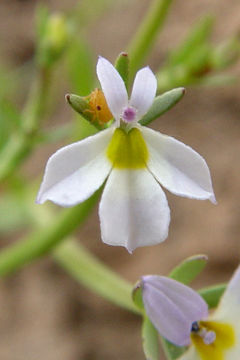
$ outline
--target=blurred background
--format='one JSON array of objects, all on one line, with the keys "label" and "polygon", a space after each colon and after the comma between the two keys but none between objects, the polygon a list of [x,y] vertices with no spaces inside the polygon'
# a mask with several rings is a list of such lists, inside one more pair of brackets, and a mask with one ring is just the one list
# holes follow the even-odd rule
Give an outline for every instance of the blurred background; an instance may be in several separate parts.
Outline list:
[{"label": "blurred background", "polygon": [[[218,204],[214,206],[210,202],[185,199],[167,193],[172,216],[168,240],[160,245],[136,250],[132,256],[125,249],[107,246],[101,242],[97,206],[76,235],[79,241],[113,269],[133,283],[143,274],[166,274],[184,258],[197,253],[203,253],[209,255],[209,265],[192,286],[196,288],[228,280],[240,259],[239,223],[239,196],[240,192],[239,177],[240,86],[239,82],[240,62],[234,60],[230,66],[220,72],[236,79],[232,81],[215,79],[205,80],[201,77],[212,70],[204,65],[194,73],[197,80],[186,83],[187,91],[182,101],[151,125],[156,129],[172,136],[194,148],[205,158],[210,168]],[[139,318],[115,306],[81,286],[60,268],[49,255],[31,264],[14,274],[2,279],[0,285],[0,360],[100,360],[138,360],[145,358],[142,350]],[[1,94],[6,90],[17,108],[21,108],[26,99],[34,73],[33,57],[35,52],[35,25],[37,1],[29,0],[0,0],[0,63]],[[150,4],[149,0],[114,1],[108,0],[79,3],[79,37],[84,38],[94,64],[99,54],[114,62],[118,54],[124,50],[140,24]],[[213,14],[216,19],[209,39],[212,45],[221,44],[238,35],[240,30],[240,3],[234,0],[204,0],[184,1],[175,0],[172,5],[164,27],[145,63],[155,71],[165,69],[169,53],[187,37],[193,25],[207,14]],[[57,69],[53,77],[51,96],[48,100],[49,113],[43,127],[48,131],[72,121],[73,111],[65,102],[64,95],[77,89],[68,78],[63,63]],[[31,182],[37,177],[39,185],[48,157],[67,141],[61,137],[59,141],[36,147],[19,171]],[[2,248],[16,241],[27,231],[27,225],[1,229]],[[76,0],[52,0],[43,2],[52,12],[61,11],[71,13],[76,5]],[[161,89],[165,90],[165,76],[163,71]],[[179,79],[174,82],[175,86],[183,85]],[[5,183],[1,188],[2,193],[6,187]],[[6,214],[3,204],[1,210]]]}]

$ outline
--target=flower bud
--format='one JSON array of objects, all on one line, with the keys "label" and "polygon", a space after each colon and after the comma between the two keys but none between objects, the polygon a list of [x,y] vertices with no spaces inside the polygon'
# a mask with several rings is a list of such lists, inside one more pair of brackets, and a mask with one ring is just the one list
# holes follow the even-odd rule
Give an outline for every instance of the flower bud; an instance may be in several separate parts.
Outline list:
[{"label": "flower bud", "polygon": [[150,275],[146,276],[143,276],[141,281],[143,302],[147,315],[155,327],[163,337],[178,346],[185,346],[190,344],[190,336],[192,328],[192,324],[207,317],[208,315],[208,306],[199,294],[186,285],[167,277],[154,275]]}]

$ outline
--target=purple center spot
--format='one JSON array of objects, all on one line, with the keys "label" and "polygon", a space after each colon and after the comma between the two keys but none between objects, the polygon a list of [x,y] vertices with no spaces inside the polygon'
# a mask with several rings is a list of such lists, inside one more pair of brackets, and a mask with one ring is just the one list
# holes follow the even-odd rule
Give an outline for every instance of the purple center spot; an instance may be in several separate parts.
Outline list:
[{"label": "purple center spot", "polygon": [[123,120],[127,122],[133,122],[131,121],[135,120],[136,114],[136,110],[134,108],[130,107],[129,107],[125,109],[122,116]]}]

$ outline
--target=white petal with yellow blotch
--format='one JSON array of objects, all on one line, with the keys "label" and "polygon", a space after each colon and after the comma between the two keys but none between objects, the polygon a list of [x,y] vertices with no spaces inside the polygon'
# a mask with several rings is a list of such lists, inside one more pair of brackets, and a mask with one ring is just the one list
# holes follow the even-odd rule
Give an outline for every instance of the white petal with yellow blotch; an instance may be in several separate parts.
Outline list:
[{"label": "white petal with yellow blotch", "polygon": [[64,147],[59,150],[49,158],[47,163],[43,181],[40,188],[36,202],[41,204],[48,200],[65,207],[73,206],[84,201],[92,195],[103,183],[110,172],[111,166],[105,155],[105,150],[112,136],[114,129],[107,129],[93,136],[91,136],[83,140]]},{"label": "white petal with yellow blotch", "polygon": [[[156,244],[162,241],[167,237],[170,218],[170,213],[166,197],[157,181],[172,192],[178,195],[199,199],[208,199],[215,201],[208,168],[202,157],[190,148],[176,140],[141,126],[137,122],[148,110],[153,102],[157,87],[157,80],[150,68],[146,67],[137,72],[130,101],[122,78],[112,64],[107,60],[100,57],[97,64],[97,74],[103,90],[108,105],[116,120],[110,128],[90,137],[61,149],[51,156],[47,164],[43,180],[37,198],[38,204],[50,200],[63,207],[73,206],[86,200],[104,183],[112,169],[115,166],[107,181],[100,205],[100,214],[102,235],[103,241],[109,244],[126,246],[130,252],[137,247]],[[119,152],[113,147],[114,156],[108,156],[108,146],[121,124],[121,131],[125,131],[124,141]],[[129,145],[130,137],[126,139],[135,126],[141,131],[145,140],[138,140],[143,136],[134,136],[138,141]],[[132,151],[135,164],[129,164],[131,156]],[[121,136],[114,136],[119,140]]]},{"label": "white petal with yellow blotch", "polygon": [[[239,360],[240,356],[240,292],[240,267],[238,267],[228,285],[223,295],[217,308],[212,315],[209,316],[209,321],[213,321],[218,323],[222,323],[230,325],[233,329],[235,338],[234,345],[224,351],[224,356],[222,360]],[[201,358],[197,352],[193,344],[187,351],[179,360],[201,360]]]},{"label": "white petal with yellow blotch", "polygon": [[99,210],[102,239],[106,244],[124,246],[131,252],[138,247],[156,244],[166,239],[170,220],[170,212],[165,194],[159,185],[150,173],[145,169],[113,169],[109,177],[103,192]]},{"label": "white petal with yellow blotch", "polygon": [[204,159],[195,151],[190,147],[171,137],[166,135],[164,135],[149,128],[141,127],[142,134],[149,150],[150,157],[147,164],[149,169],[160,183],[167,189],[174,194],[191,198],[202,200],[209,199],[215,203],[215,198],[212,186],[210,173],[207,165]]}]

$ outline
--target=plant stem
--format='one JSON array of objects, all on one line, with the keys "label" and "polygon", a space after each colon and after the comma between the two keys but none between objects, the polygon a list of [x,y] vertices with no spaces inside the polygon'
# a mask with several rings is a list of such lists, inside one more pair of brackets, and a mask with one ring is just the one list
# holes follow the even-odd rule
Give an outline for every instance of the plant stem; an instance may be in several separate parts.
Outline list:
[{"label": "plant stem", "polygon": [[67,241],[54,249],[53,256],[58,263],[71,275],[82,284],[91,290],[113,303],[133,312],[140,313],[139,309],[134,304],[131,297],[132,285],[112,271],[98,260],[85,249],[81,245],[77,244],[72,241]]},{"label": "plant stem", "polygon": [[162,27],[166,18],[169,8],[173,0],[157,0],[153,1],[147,14],[141,25],[138,30],[131,42],[128,49],[130,60],[130,77],[132,78],[135,73],[143,63],[145,58],[150,50],[159,31]]},{"label": "plant stem", "polygon": [[98,190],[93,196],[83,203],[72,208],[63,211],[58,215],[44,227],[34,231],[24,239],[18,242],[14,245],[4,250],[0,254],[0,277],[11,273],[17,270],[53,249],[58,244],[68,235],[72,233],[84,220],[90,212],[97,200],[101,190]]},{"label": "plant stem", "polygon": [[48,95],[51,72],[51,69],[41,69],[39,75],[30,92],[29,98],[23,111],[21,128],[11,136],[1,153],[0,164],[0,181],[4,180],[13,173],[16,168],[20,165],[35,145],[34,139],[37,134],[39,123],[44,113],[46,106]]}]

